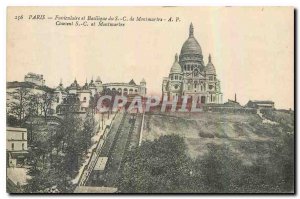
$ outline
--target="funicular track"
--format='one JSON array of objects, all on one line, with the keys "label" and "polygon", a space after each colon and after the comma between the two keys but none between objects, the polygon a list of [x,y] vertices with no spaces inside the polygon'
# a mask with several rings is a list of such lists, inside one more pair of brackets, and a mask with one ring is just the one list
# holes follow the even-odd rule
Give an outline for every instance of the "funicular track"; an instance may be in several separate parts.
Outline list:
[{"label": "funicular track", "polygon": [[132,120],[132,114],[126,114],[125,116],[124,123],[120,126],[119,131],[116,136],[112,147],[108,155],[108,161],[106,167],[104,178],[105,186],[115,186],[119,175],[119,171],[122,165],[123,158],[126,150],[126,148],[129,144],[133,129],[134,128],[135,120]]},{"label": "funicular track", "polygon": [[116,143],[116,141],[120,133],[122,128],[123,128],[127,113],[125,112],[120,123],[119,127],[118,127],[117,131],[113,132],[110,132],[110,133],[106,139],[105,147],[103,147],[100,153],[100,157],[109,157],[110,154],[112,149],[115,147]]}]

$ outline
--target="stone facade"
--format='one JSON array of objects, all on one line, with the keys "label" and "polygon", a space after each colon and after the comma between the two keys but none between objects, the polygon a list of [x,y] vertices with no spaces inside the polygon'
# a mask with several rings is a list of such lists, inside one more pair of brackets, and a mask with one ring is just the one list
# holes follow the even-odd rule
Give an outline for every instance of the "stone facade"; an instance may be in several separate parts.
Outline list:
[{"label": "stone facade", "polygon": [[[78,112],[86,112],[86,111],[90,105],[90,101],[92,97],[95,97],[95,95],[112,95],[133,96],[137,95],[145,97],[146,93],[146,82],[143,78],[139,85],[132,80],[128,83],[102,83],[102,82],[99,76],[95,81],[92,79],[89,84],[87,81],[82,88],[78,83],[76,79],[74,81],[69,87],[64,88],[62,82],[59,85],[55,90],[54,93],[56,97],[56,100],[53,106],[55,112],[59,114],[61,112],[59,107],[64,107],[68,100],[75,98],[80,105]],[[72,96],[70,99],[70,94]]]},{"label": "stone facade", "polygon": [[11,167],[18,167],[22,166],[25,162],[24,161],[27,157],[28,153],[27,142],[27,129],[23,128],[7,127],[6,132],[6,147],[8,162],[8,166]]},{"label": "stone facade", "polygon": [[[40,82],[31,81],[34,75],[33,74],[32,78],[27,75],[35,73],[28,73],[25,77],[26,82],[7,82],[7,100],[6,98],[7,105],[15,101],[12,98],[12,94],[16,92],[16,89],[21,88],[27,88],[31,94],[42,95],[48,93],[54,95],[54,99],[52,103],[51,110],[51,114],[58,115],[56,114],[61,114],[69,108],[70,104],[73,104],[75,111],[79,113],[85,113],[89,107],[92,98],[96,99],[95,96],[108,95],[117,95],[128,96],[129,98],[133,97],[137,95],[144,97],[147,91],[146,88],[146,82],[143,78],[140,83],[141,84],[136,84],[133,79],[127,83],[102,83],[102,82],[99,76],[94,82],[93,78],[88,84],[88,81],[81,87],[75,78],[74,82],[70,86],[64,87],[62,80],[57,87],[53,89],[48,87]],[[6,110],[9,111],[9,105]],[[39,75],[39,77],[43,77],[43,75]]]},{"label": "stone facade", "polygon": [[24,81],[26,82],[30,82],[35,84],[39,86],[44,86],[45,84],[45,79],[44,81],[43,76],[42,74],[28,73],[29,74],[25,75]]},{"label": "stone facade", "polygon": [[163,78],[162,88],[162,92],[163,96],[167,96],[168,100],[181,99],[182,96],[197,96],[199,101],[197,102],[202,104],[209,103],[215,103],[217,104],[222,103],[222,94],[219,80],[217,77],[216,71],[212,61],[211,55],[209,55],[208,62],[205,66],[203,59],[202,50],[198,42],[194,36],[194,29],[191,23],[189,31],[189,36],[183,45],[179,57],[176,53],[175,58],[168,77]]}]

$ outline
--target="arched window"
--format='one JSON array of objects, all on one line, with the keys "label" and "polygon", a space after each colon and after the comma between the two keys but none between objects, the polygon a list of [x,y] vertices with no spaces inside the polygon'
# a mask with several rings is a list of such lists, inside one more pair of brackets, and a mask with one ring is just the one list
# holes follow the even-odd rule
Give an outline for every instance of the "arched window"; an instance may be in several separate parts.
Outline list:
[{"label": "arched window", "polygon": [[84,96],[83,101],[86,101],[86,97],[85,98]]},{"label": "arched window", "polygon": [[124,88],[123,93],[124,96],[127,96],[128,94],[128,89],[126,88]]},{"label": "arched window", "polygon": [[120,88],[118,88],[118,94],[121,94],[122,93],[122,89]]}]

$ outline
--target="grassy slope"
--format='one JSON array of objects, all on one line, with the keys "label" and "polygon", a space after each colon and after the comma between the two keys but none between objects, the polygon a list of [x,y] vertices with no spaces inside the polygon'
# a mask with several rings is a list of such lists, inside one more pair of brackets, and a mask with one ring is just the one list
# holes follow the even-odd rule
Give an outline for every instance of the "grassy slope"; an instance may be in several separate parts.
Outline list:
[{"label": "grassy slope", "polygon": [[176,117],[172,117],[164,115],[146,115],[143,137],[144,140],[148,139],[153,140],[161,135],[172,134],[178,134],[183,136],[188,146],[188,152],[191,157],[203,156],[207,151],[208,144],[225,145],[239,157],[243,160],[244,164],[251,164],[258,156],[260,157],[269,156],[268,145],[272,143],[275,138],[280,138],[280,135],[288,132],[284,126],[285,123],[293,124],[293,114],[275,112],[271,113],[275,118],[278,114],[282,119],[282,114],[286,114],[284,118],[286,121],[282,120],[282,124],[278,125],[263,124],[261,119],[255,114],[238,114],[210,113],[204,112],[206,113],[197,113],[185,115],[176,115]]}]

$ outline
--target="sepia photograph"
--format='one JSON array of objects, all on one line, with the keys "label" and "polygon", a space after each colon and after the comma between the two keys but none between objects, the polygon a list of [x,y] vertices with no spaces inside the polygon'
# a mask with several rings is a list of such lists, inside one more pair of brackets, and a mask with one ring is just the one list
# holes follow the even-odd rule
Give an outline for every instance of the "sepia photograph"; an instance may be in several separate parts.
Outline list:
[{"label": "sepia photograph", "polygon": [[262,6],[256,7],[157,7],[153,6],[131,7],[96,7],[8,6],[6,12],[6,192],[12,194],[36,193],[45,194],[67,193],[72,194],[93,193],[122,194],[295,194],[295,56],[295,26],[295,8]]}]

